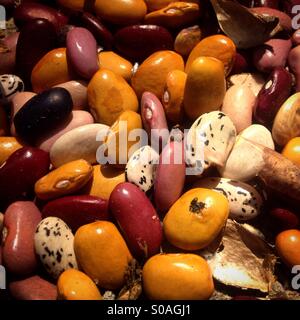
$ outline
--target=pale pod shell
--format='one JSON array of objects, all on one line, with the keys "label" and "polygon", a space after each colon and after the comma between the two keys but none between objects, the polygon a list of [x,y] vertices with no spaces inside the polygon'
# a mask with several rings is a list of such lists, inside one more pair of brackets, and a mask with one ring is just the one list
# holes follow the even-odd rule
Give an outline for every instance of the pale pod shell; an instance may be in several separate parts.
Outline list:
[{"label": "pale pod shell", "polygon": [[228,156],[235,142],[236,136],[236,130],[234,125],[230,118],[222,112],[218,111],[214,111],[202,115],[194,122],[187,135],[186,144],[186,161],[189,166],[200,169],[199,173],[201,173],[201,166],[205,169],[213,165],[223,166],[226,162]]},{"label": "pale pod shell", "polygon": [[47,272],[56,280],[62,272],[68,269],[73,268],[77,269],[78,267],[73,247],[74,237],[70,229],[63,220],[55,217],[49,217],[42,220],[37,227],[34,240],[35,242],[35,250]]},{"label": "pale pod shell", "polygon": [[265,78],[259,73],[243,73],[239,74],[236,74],[231,76],[228,80],[228,84],[229,86],[238,85],[244,85],[251,89],[254,95],[257,97],[260,91],[264,85],[265,83]]},{"label": "pale pod shell", "polygon": [[248,141],[252,141],[269,148],[274,150],[274,143],[270,131],[265,127],[261,125],[254,124],[249,127],[241,132],[238,136],[231,152],[228,158],[226,163],[223,167],[219,167],[219,171],[222,177],[242,181],[248,181],[254,178],[260,171],[264,164],[263,154],[261,150],[253,145]]},{"label": "pale pod shell", "polygon": [[263,202],[262,198],[255,188],[250,185],[243,182],[238,181],[229,179],[221,178],[207,178],[199,180],[195,183],[194,187],[200,187],[205,188],[212,189],[226,196],[229,202],[230,210],[230,218],[241,221],[246,221],[255,218],[260,212]]},{"label": "pale pod shell", "polygon": [[132,154],[132,155],[128,161],[125,171],[127,180],[128,181],[138,186],[142,191],[146,192],[152,188],[154,182],[156,166],[159,160],[159,155],[154,149],[149,146],[143,146]]},{"label": "pale pod shell", "polygon": [[54,167],[59,167],[62,165],[75,160],[83,159],[87,161],[91,164],[96,163],[96,157],[97,149],[101,146],[102,142],[97,138],[101,136],[105,137],[109,129],[109,127],[103,124],[87,124],[79,127],[67,132],[58,139],[56,141],[53,145],[50,150],[50,158],[52,163]]}]

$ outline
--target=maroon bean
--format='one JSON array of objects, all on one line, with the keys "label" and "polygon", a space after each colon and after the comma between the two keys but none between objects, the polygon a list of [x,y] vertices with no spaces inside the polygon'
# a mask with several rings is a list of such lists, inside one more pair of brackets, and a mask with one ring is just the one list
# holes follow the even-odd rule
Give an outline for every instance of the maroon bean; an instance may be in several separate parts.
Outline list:
[{"label": "maroon bean", "polygon": [[[167,122],[165,115],[164,109],[159,99],[153,94],[149,92],[145,92],[142,96],[141,103],[141,113],[143,125],[149,136],[152,140],[152,144],[162,142],[162,145],[165,145],[169,135],[168,127]],[[159,145],[153,147],[158,150]]]},{"label": "maroon bean", "polygon": [[173,48],[173,39],[171,35],[168,30],[162,27],[154,25],[133,25],[121,29],[115,34],[114,41],[116,47],[123,55],[129,59],[137,61],[142,61],[155,52],[161,50],[167,50]]},{"label": "maroon bean", "polygon": [[260,91],[257,98],[257,103],[255,111],[255,119],[261,124],[271,128],[275,117],[279,109],[284,102],[289,96],[292,88],[292,76],[285,68],[281,67],[276,67],[272,72],[264,85]]},{"label": "maroon bean", "polygon": [[39,19],[40,18],[45,19],[54,25],[56,31],[59,31],[61,27],[62,27],[68,22],[68,18],[60,12],[53,8],[39,3],[29,2],[24,2],[15,9],[14,14],[14,21],[17,27],[21,29],[26,23],[35,19]]},{"label": "maroon bean", "polygon": [[157,214],[149,199],[147,197],[138,187],[130,183],[126,182],[118,185],[113,191],[109,200],[109,209],[117,221],[120,227],[123,232],[129,248],[133,255],[139,258],[147,258],[159,252],[162,239],[162,228],[161,223]]},{"label": "maroon bean", "polygon": [[98,220],[109,220],[108,207],[108,202],[98,197],[86,195],[80,195],[78,196],[70,196],[57,199],[50,202],[46,204],[42,210],[42,217],[45,218],[51,216],[57,217],[65,221],[72,230],[74,232],[83,225],[88,224],[94,222]]},{"label": "maroon bean", "polygon": [[37,148],[27,147],[23,147],[12,154],[0,169],[0,210],[16,200],[23,199],[31,195],[36,181],[48,173],[49,169],[50,161],[48,153]]},{"label": "maroon bean", "polygon": [[[291,17],[291,18],[295,16],[299,11],[297,11],[293,13],[292,10],[295,5],[299,5],[300,3],[300,1],[298,0],[281,0],[281,4],[283,11]],[[298,24],[299,22],[299,18],[297,22]]]},{"label": "maroon bean", "polygon": [[96,40],[98,44],[104,48],[106,50],[111,50],[113,43],[114,39],[112,34],[101,21],[100,19],[92,15],[91,13],[87,12],[82,12],[84,13],[79,13],[78,20],[79,25],[86,28],[87,29],[92,33]]},{"label": "maroon bean", "polygon": [[252,0],[251,3],[252,1],[251,7],[265,7],[269,8],[278,9],[279,5],[279,0]]},{"label": "maroon bean", "polygon": [[273,221],[274,225],[277,229],[277,231],[289,230],[290,229],[295,229],[299,227],[299,219],[296,214],[291,211],[287,209],[279,208],[274,208],[270,210],[270,215]]},{"label": "maroon bean", "polygon": [[19,280],[10,282],[9,287],[10,292],[13,298],[20,300],[57,300],[57,289],[55,285],[45,280],[39,276],[36,275],[22,280]]},{"label": "maroon bean", "polygon": [[44,19],[36,19],[27,23],[22,29],[20,33],[19,38],[17,45],[16,52],[16,61],[17,73],[29,88],[31,85],[31,74],[32,70],[38,61],[48,52],[53,49],[56,45],[57,35],[54,26],[48,21]]},{"label": "maroon bean", "polygon": [[15,69],[16,51],[16,47],[19,35],[19,32],[15,32],[0,41],[0,74],[13,74]]},{"label": "maroon bean", "polygon": [[298,92],[300,92],[300,45],[299,45],[295,47],[289,52],[288,59],[288,64],[292,73],[295,75],[296,81],[295,90]]},{"label": "maroon bean", "polygon": [[292,46],[292,43],[290,39],[271,39],[263,45],[256,48],[253,53],[253,63],[257,70],[267,73],[271,72],[276,67],[285,67],[288,55],[290,50]]},{"label": "maroon bean", "polygon": [[235,57],[235,61],[233,67],[231,71],[231,74],[238,74],[246,72],[249,70],[249,64],[247,58],[245,54],[240,52],[237,52]]},{"label": "maroon bean", "polygon": [[159,212],[164,213],[169,209],[180,196],[182,192],[184,186],[185,178],[185,171],[184,148],[182,142],[172,141],[165,146],[160,156],[159,163],[156,170],[156,175],[154,185],[154,195],[156,206]]},{"label": "maroon bean", "polygon": [[24,202],[20,201],[14,203],[9,206],[5,213],[4,220],[4,229],[7,234],[4,238],[3,250],[2,254],[4,266],[6,267],[9,272],[18,275],[25,275],[30,274],[35,271],[38,265],[38,261],[36,257],[34,246],[34,236],[37,226],[41,220],[41,214],[40,212],[33,202]]},{"label": "maroon bean", "polygon": [[274,16],[279,18],[280,25],[282,26],[284,30],[291,31],[292,31],[292,25],[291,18],[285,13],[276,9],[264,7],[255,7],[250,9],[251,12],[261,15]]}]

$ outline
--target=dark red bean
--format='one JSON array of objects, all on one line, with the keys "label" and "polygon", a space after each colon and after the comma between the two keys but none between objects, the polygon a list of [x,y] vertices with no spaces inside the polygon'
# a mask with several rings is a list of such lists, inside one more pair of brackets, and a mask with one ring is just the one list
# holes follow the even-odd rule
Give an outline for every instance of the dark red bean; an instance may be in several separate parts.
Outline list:
[{"label": "dark red bean", "polygon": [[171,35],[168,30],[162,27],[154,25],[133,25],[121,29],[115,34],[114,41],[116,47],[123,55],[129,59],[136,61],[141,61],[143,60],[153,53],[160,50],[167,50],[173,48],[173,39]]},{"label": "dark red bean", "polygon": [[13,120],[18,136],[28,141],[32,142],[49,133],[49,131],[59,128],[62,123],[68,118],[72,111],[73,103],[70,93],[65,88],[56,87],[49,90],[45,91],[35,96],[25,103],[23,107],[17,112]]},{"label": "dark red bean", "polygon": [[20,300],[57,300],[57,289],[55,285],[43,279],[39,276],[36,275],[22,280],[19,280],[10,282],[9,287],[10,292],[13,298]]},{"label": "dark red bean", "polygon": [[237,74],[249,71],[249,63],[246,54],[239,52],[237,52],[235,57],[235,61],[233,67],[231,71],[231,74]]},{"label": "dark red bean", "polygon": [[0,210],[7,207],[11,203],[17,200],[25,199],[31,195],[36,181],[48,173],[49,169],[50,161],[48,153],[37,148],[27,147],[23,147],[12,154],[1,168],[0,171]]},{"label": "dark red bean", "polygon": [[45,218],[50,216],[54,216],[59,218],[66,222],[73,232],[76,232],[77,229],[83,225],[88,224],[94,222],[98,220],[109,220],[108,207],[108,202],[98,197],[86,195],[80,195],[78,196],[70,196],[57,199],[46,204],[42,210],[42,217]]},{"label": "dark red bean", "polygon": [[135,185],[126,182],[118,185],[113,191],[109,200],[109,209],[117,221],[124,235],[131,252],[135,257],[142,258],[147,258],[159,252],[162,239],[162,226],[156,211],[147,196]]},{"label": "dark red bean", "polygon": [[16,67],[17,73],[25,83],[25,84],[29,89],[31,86],[31,74],[32,70],[36,64],[46,53],[55,48],[57,40],[57,36],[56,31],[52,23],[44,19],[36,19],[27,23],[22,29],[20,33],[19,38],[17,45],[16,52]]},{"label": "dark red bean", "polygon": [[35,19],[45,19],[54,25],[56,31],[59,31],[61,27],[63,27],[68,21],[68,17],[64,15],[60,12],[53,8],[39,3],[30,2],[23,3],[14,10],[14,19],[15,23],[18,28],[22,28],[26,23],[31,21]]},{"label": "dark red bean", "polygon": [[112,34],[101,21],[101,20],[90,13],[88,12],[84,12],[82,13],[78,13],[78,18],[77,16],[78,24],[83,27],[84,27],[90,31],[92,33],[96,40],[98,44],[106,50],[111,50],[113,43],[114,39]]},{"label": "dark red bean", "polygon": [[260,91],[257,98],[257,103],[255,111],[255,119],[261,124],[266,126],[270,128],[277,113],[279,109],[284,102],[289,96],[292,88],[292,76],[285,68],[281,67],[276,67],[272,72],[267,80],[265,84]]},{"label": "dark red bean", "polygon": [[41,220],[41,214],[40,212],[33,202],[25,201],[27,202],[20,201],[12,203],[5,212],[4,221],[4,228],[6,229],[7,235],[4,239],[2,256],[4,265],[10,273],[18,275],[25,275],[33,273],[37,268],[38,264],[38,260],[35,253],[34,244],[34,236],[37,226]]},{"label": "dark red bean", "polygon": [[279,5],[279,0],[251,0],[252,4],[251,7],[265,7],[269,8],[278,9]]},{"label": "dark red bean", "polygon": [[299,227],[299,219],[297,215],[291,211],[287,209],[279,208],[274,208],[270,210],[270,215],[272,219],[274,224],[278,231],[282,231],[291,229],[295,229]]}]

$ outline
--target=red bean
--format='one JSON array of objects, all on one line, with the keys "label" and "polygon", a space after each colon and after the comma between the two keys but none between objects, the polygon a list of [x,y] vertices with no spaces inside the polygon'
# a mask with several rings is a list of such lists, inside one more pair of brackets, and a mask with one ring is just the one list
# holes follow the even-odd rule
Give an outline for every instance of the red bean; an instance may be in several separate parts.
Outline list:
[{"label": "red bean", "polygon": [[108,207],[108,202],[98,197],[86,195],[80,195],[78,196],[69,196],[54,200],[46,204],[42,210],[42,217],[45,218],[51,216],[57,217],[63,220],[72,230],[74,232],[83,225],[88,224],[94,222],[98,220],[109,220]]},{"label": "red bean", "polygon": [[259,123],[268,127],[272,127],[273,121],[278,111],[281,106],[289,96],[291,92],[292,86],[292,76],[285,68],[281,67],[276,67],[270,75],[262,89],[260,91],[257,98],[257,103],[255,111],[255,118]]},{"label": "red bean", "polygon": [[294,74],[296,79],[296,83],[295,88],[296,92],[300,92],[300,50],[300,45],[298,45],[291,50],[290,51],[288,57],[288,64],[292,73]]},{"label": "red bean", "polygon": [[35,271],[38,265],[38,261],[35,254],[34,243],[34,236],[37,226],[41,220],[41,214],[40,212],[33,202],[23,202],[19,201],[14,203],[9,206],[5,213],[4,222],[4,228],[6,228],[7,235],[4,239],[3,251],[2,255],[4,264],[8,271],[14,274],[21,275],[30,274]]},{"label": "red bean", "polygon": [[139,258],[147,258],[159,252],[162,239],[162,227],[158,216],[150,201],[145,194],[136,186],[130,183],[125,182],[118,185],[113,191],[109,200],[109,208],[114,217],[117,221],[120,227],[123,232],[129,248],[133,255]]},{"label": "red bean", "polygon": [[111,50],[114,41],[112,33],[107,29],[100,19],[92,15],[91,13],[87,12],[82,12],[84,13],[79,13],[78,21],[81,26],[86,28],[87,29],[92,33],[96,40],[99,45],[101,46],[106,50]]},{"label": "red bean", "polygon": [[17,45],[16,52],[16,63],[17,73],[29,88],[31,87],[31,74],[32,70],[38,61],[47,53],[51,50],[55,48],[56,44],[57,36],[55,29],[52,23],[47,20],[43,19],[34,19],[36,20],[29,21],[22,29],[20,33]]},{"label": "red bean", "polygon": [[114,43],[117,49],[125,56],[129,59],[136,61],[142,61],[155,52],[161,50],[167,50],[173,48],[173,39],[171,35],[168,30],[162,27],[154,25],[134,25],[132,26],[124,27],[117,32],[114,37]]},{"label": "red bean", "polygon": [[298,228],[299,224],[299,219],[296,214],[291,211],[287,209],[281,208],[272,208],[274,209],[270,210],[270,215],[273,220],[273,221],[277,228],[277,230],[283,231],[285,230],[294,229]]},{"label": "red bean", "polygon": [[15,299],[20,300],[57,300],[57,290],[55,285],[43,279],[40,276],[36,275],[22,280],[12,281],[9,285],[9,289],[11,294]]},{"label": "red bean", "polygon": [[1,168],[0,171],[0,210],[6,207],[11,203],[17,200],[23,199],[28,197],[32,194],[35,182],[48,173],[50,162],[48,153],[39,149],[30,147],[23,147],[12,154]]},{"label": "red bean", "polygon": [[62,27],[68,22],[68,18],[60,12],[53,8],[39,3],[29,2],[22,2],[14,11],[14,21],[17,27],[20,29],[28,22],[40,18],[45,19],[51,23],[52,23],[57,32]]},{"label": "red bean", "polygon": [[156,176],[154,186],[154,195],[155,201],[158,211],[163,213],[167,211],[181,195],[184,186],[185,176],[185,171],[184,150],[182,142],[173,141],[165,146],[160,156],[159,163],[156,172]]}]

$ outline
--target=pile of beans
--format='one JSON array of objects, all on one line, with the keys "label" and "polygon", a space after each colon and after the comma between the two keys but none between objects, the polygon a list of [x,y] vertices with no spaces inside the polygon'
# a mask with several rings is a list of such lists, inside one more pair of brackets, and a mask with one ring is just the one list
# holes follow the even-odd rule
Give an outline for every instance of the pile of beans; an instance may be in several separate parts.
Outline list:
[{"label": "pile of beans", "polygon": [[[11,31],[0,41],[0,213],[1,246],[0,263],[6,268],[9,293],[15,299],[33,299],[100,300],[109,293],[116,297],[128,284],[128,273],[138,264],[143,299],[209,299],[214,293],[216,284],[211,268],[201,253],[221,235],[227,220],[253,224],[259,229],[267,224],[265,238],[273,247],[279,263],[288,274],[294,265],[300,265],[299,205],[300,201],[300,31],[292,29],[292,4],[298,1],[278,0],[238,1],[257,14],[279,17],[280,31],[265,43],[253,48],[241,49],[220,28],[210,1],[134,0],[55,0],[24,0],[18,5],[12,0],[0,0],[0,4],[5,6],[7,18],[13,18],[17,31]],[[147,143],[138,146],[129,136],[135,129],[145,129]],[[154,149],[150,139],[158,133],[156,129],[168,132],[166,139],[157,137],[161,144]],[[99,163],[102,146],[109,163]],[[107,150],[114,149],[117,156],[113,164]],[[181,161],[175,160],[178,149],[183,151]],[[99,135],[106,138],[100,142]],[[127,132],[122,125],[125,121]]]}]

